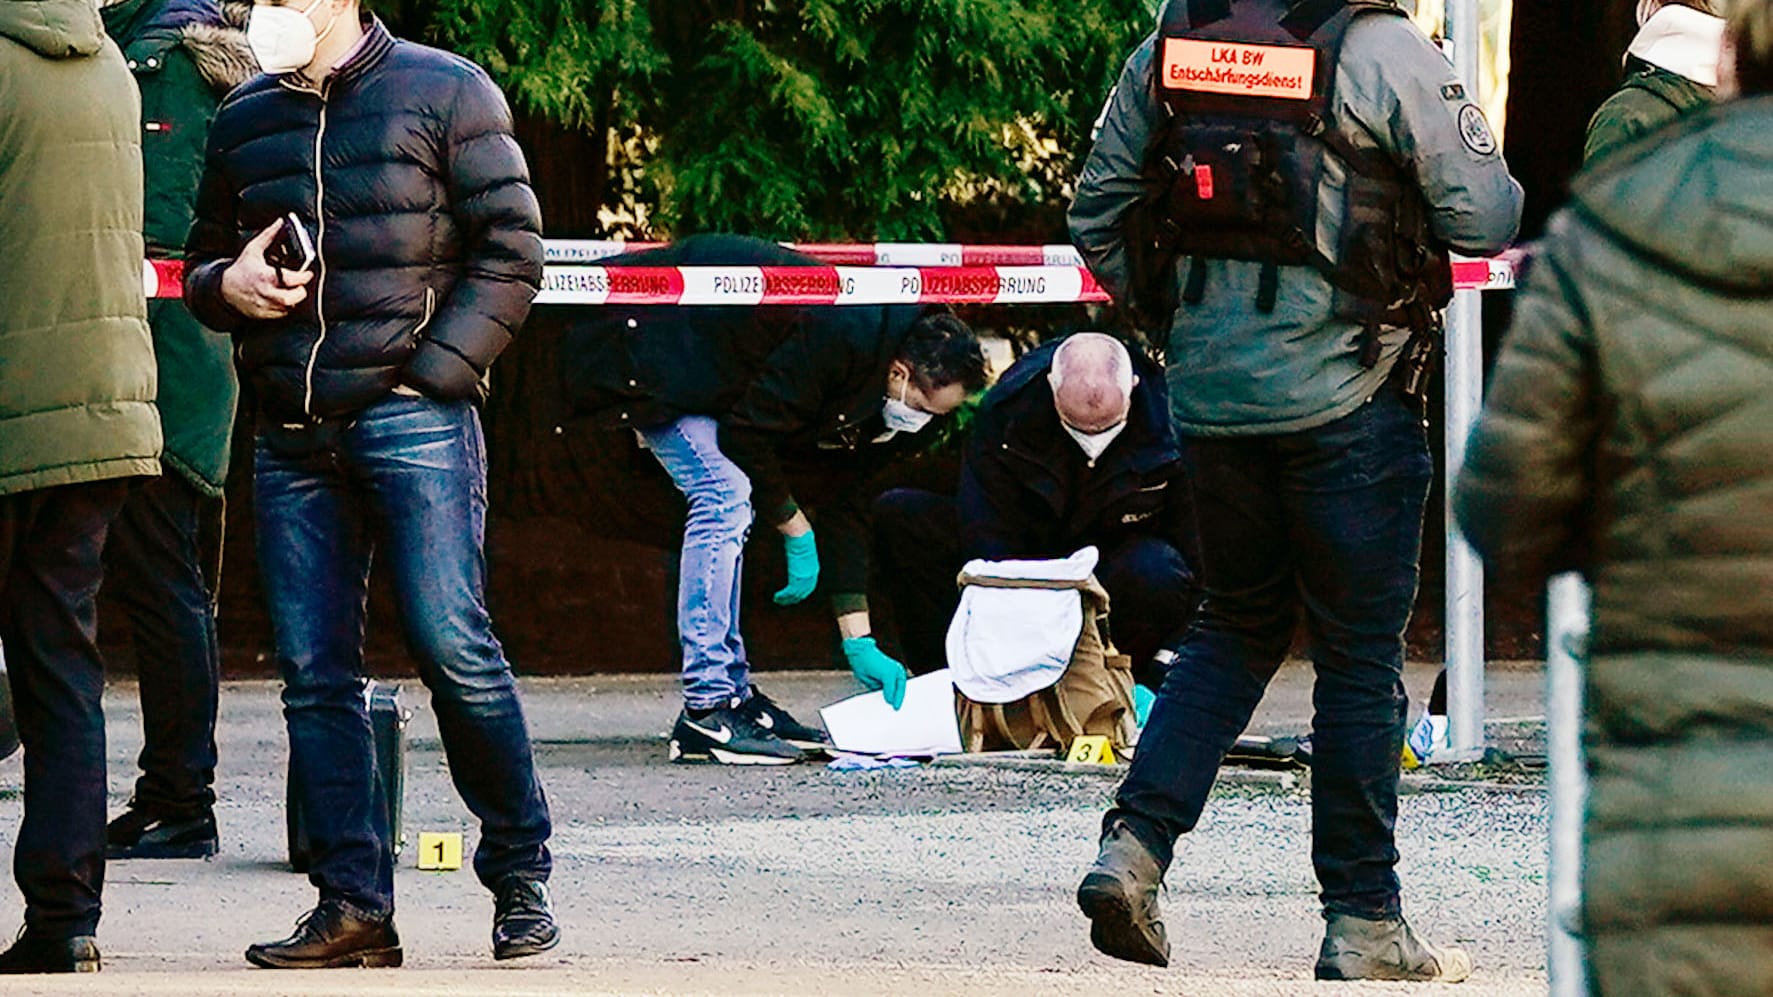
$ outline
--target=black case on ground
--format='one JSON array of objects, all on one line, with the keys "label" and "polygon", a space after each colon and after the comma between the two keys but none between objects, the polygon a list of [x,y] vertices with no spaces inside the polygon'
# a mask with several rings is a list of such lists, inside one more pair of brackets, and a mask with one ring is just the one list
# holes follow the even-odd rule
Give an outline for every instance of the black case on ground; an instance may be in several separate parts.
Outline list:
[{"label": "black case on ground", "polygon": [[[406,746],[403,732],[412,715],[399,704],[399,686],[364,680],[364,694],[371,723],[376,777],[381,783],[388,810],[387,823],[392,839],[392,852],[398,857],[406,842],[402,822]],[[310,863],[309,841],[300,805],[294,794],[293,761],[286,793],[286,815],[290,864],[297,873],[307,873]]]}]

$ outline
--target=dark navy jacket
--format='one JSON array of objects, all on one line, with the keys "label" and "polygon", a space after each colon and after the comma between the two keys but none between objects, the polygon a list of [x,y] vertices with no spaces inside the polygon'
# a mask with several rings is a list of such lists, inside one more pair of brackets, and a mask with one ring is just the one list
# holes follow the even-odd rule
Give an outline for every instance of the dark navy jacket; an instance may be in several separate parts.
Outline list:
[{"label": "dark navy jacket", "polygon": [[1035,349],[1005,373],[986,398],[973,423],[962,473],[959,500],[966,558],[1043,559],[1064,557],[1089,544],[1107,550],[1135,534],[1165,539],[1192,559],[1192,508],[1177,439],[1171,427],[1163,370],[1136,350],[1132,351],[1137,378],[1127,427],[1092,466],[1058,419],[1047,377],[1058,342]]}]

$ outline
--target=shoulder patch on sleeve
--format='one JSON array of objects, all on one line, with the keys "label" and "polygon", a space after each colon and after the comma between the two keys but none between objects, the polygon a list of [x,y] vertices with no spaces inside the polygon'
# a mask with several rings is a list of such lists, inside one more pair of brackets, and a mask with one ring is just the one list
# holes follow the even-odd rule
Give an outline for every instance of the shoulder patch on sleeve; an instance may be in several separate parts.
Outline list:
[{"label": "shoulder patch on sleeve", "polygon": [[1444,99],[1450,102],[1462,102],[1466,100],[1466,92],[1464,86],[1458,83],[1450,83],[1441,87],[1441,94]]},{"label": "shoulder patch on sleeve", "polygon": [[1498,150],[1498,144],[1483,112],[1476,104],[1467,103],[1458,111],[1458,122],[1461,139],[1469,150],[1479,156],[1487,157],[1496,154]]}]

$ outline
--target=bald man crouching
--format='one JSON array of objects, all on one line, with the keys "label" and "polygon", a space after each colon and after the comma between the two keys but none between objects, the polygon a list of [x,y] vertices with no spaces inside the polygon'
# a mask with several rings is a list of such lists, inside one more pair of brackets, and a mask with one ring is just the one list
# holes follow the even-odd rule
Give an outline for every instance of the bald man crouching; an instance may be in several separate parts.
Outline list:
[{"label": "bald man crouching", "polygon": [[1154,689],[1163,675],[1155,655],[1182,635],[1199,597],[1191,561],[1193,517],[1178,444],[1171,427],[1163,370],[1107,334],[1081,333],[1034,350],[1009,369],[987,395],[971,427],[957,497],[904,488],[884,493],[874,506],[874,538],[880,585],[890,604],[907,667],[919,674],[945,667],[944,636],[959,600],[954,578],[967,559],[1059,559],[1092,544],[1102,551],[1097,576],[1110,593],[1112,630],[1118,648],[1132,657],[1139,682]]}]

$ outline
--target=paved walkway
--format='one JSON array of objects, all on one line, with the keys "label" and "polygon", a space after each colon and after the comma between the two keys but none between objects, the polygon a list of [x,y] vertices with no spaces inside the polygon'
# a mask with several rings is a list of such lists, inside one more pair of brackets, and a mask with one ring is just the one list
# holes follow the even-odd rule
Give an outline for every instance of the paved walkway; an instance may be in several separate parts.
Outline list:
[{"label": "paved walkway", "polygon": [[[1422,987],[1315,986],[1308,978],[1321,927],[1307,853],[1308,799],[1296,786],[1223,785],[1202,826],[1183,846],[1164,901],[1177,958],[1168,972],[1127,967],[1094,954],[1070,893],[1093,854],[1094,831],[1115,783],[1102,777],[968,767],[843,774],[812,766],[764,771],[666,765],[661,738],[676,712],[671,682],[651,676],[525,681],[525,694],[557,826],[555,893],[566,941],[548,956],[496,968],[489,958],[490,901],[468,872],[420,873],[409,849],[397,874],[406,970],[283,975],[245,970],[239,954],[248,942],[281,936],[313,899],[305,879],[286,869],[282,808],[286,748],[274,683],[235,683],[224,690],[220,781],[223,853],[212,861],[112,863],[100,937],[107,971],[94,979],[8,982],[4,993],[278,994],[837,993],[929,994],[1167,993],[1229,996],[1422,992]],[[1407,910],[1426,933],[1470,946],[1479,970],[1462,994],[1542,994],[1545,812],[1541,793],[1473,790],[1408,795],[1400,823]],[[408,832],[474,830],[449,783],[432,720],[415,688],[406,806]],[[140,725],[131,685],[109,693],[111,781],[119,807],[131,781]],[[847,676],[816,673],[765,678],[771,695],[807,715],[851,690]],[[1309,673],[1289,667],[1254,726],[1296,733],[1306,725]],[[1540,713],[1537,671],[1499,668],[1490,679],[1492,715],[1529,718]],[[0,846],[9,850],[18,815],[18,761],[0,767]],[[1412,669],[1412,694],[1424,696],[1434,671]]]}]

